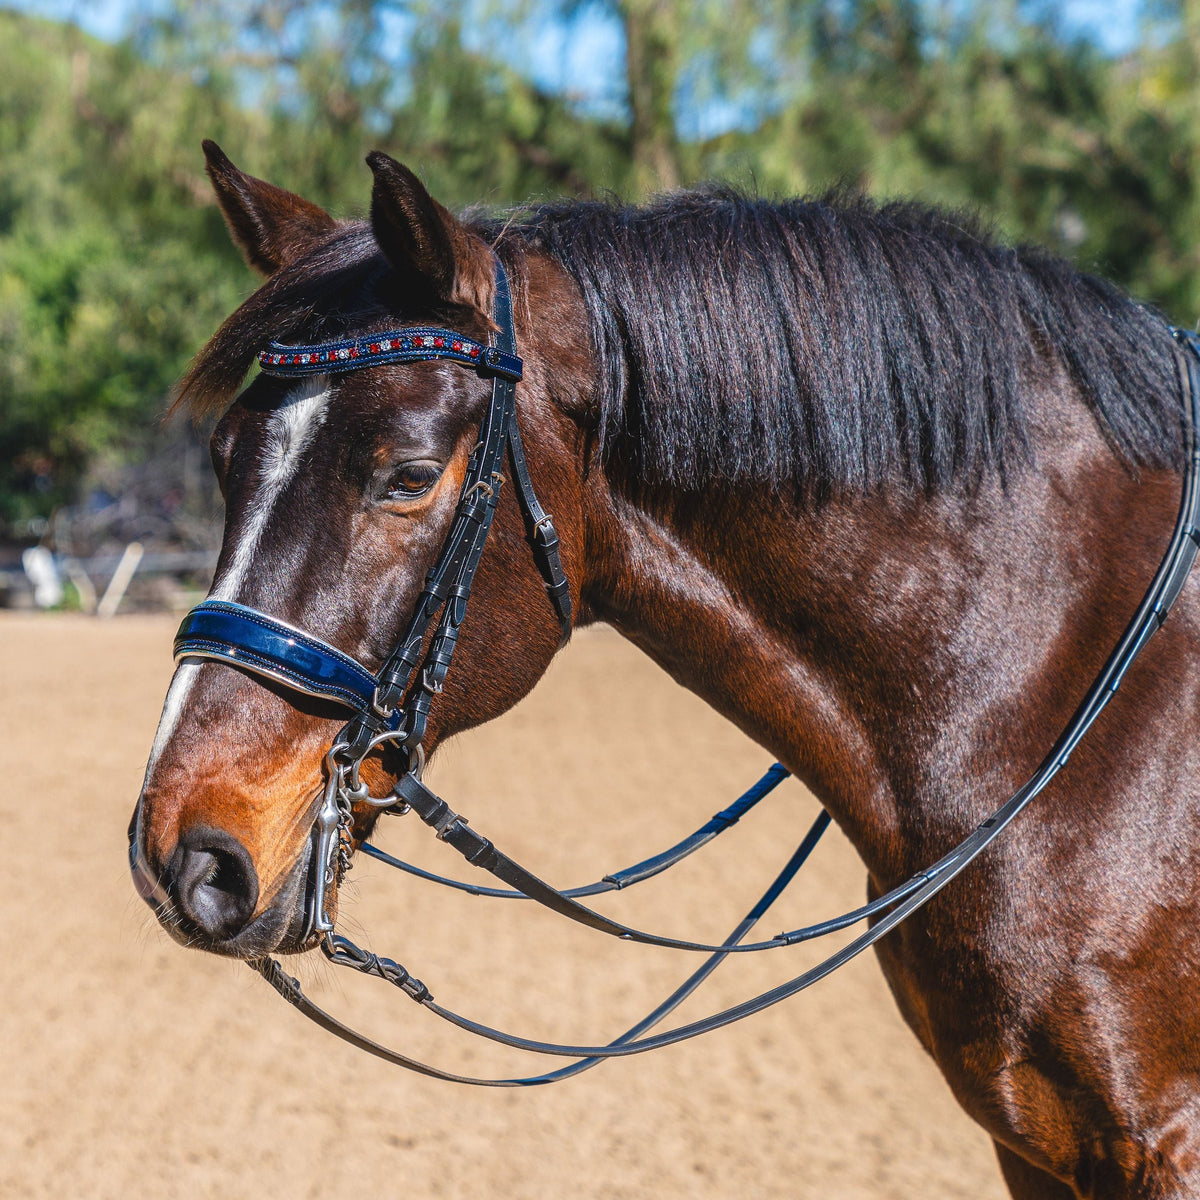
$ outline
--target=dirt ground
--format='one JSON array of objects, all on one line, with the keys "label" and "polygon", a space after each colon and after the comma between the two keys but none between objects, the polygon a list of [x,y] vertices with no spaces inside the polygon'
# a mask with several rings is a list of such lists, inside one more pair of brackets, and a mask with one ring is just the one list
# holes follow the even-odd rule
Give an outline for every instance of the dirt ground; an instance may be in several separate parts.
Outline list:
[{"label": "dirt ground", "polygon": [[[874,960],[866,956],[812,990],[731,1029],[647,1056],[612,1062],[563,1085],[522,1091],[470,1090],[409,1075],[354,1051],[307,1023],[244,966],[179,948],[158,929],[128,880],[125,833],[170,671],[171,619],[130,617],[102,623],[77,617],[0,617],[1,811],[8,859],[0,1035],[0,1197],[442,1197],[469,1200],[947,1197],[997,1200],[1004,1195],[987,1138],[966,1118],[896,1013]],[[506,717],[447,746],[429,772],[433,784],[499,844],[556,884],[582,883],[669,845],[735,796],[769,764],[769,757],[608,630],[581,633],[529,699]],[[592,1042],[612,1037],[669,992],[694,964],[691,957],[615,942],[528,905],[461,897],[360,860],[343,910],[347,933],[406,964],[449,1007],[532,1036]],[[606,910],[653,929],[714,941],[726,935],[786,857],[817,810],[811,796],[791,780],[737,827],[663,878],[612,898]],[[515,1053],[467,1039],[376,981],[291,959],[317,1001],[407,1051],[458,1071],[511,1072],[531,1065]],[[765,924],[767,934],[861,903],[865,874],[845,841],[833,831]],[[816,956],[808,947],[728,961],[678,1015],[689,1019],[795,974]],[[429,867],[455,872],[460,861],[419,827],[394,817],[378,839]]]}]

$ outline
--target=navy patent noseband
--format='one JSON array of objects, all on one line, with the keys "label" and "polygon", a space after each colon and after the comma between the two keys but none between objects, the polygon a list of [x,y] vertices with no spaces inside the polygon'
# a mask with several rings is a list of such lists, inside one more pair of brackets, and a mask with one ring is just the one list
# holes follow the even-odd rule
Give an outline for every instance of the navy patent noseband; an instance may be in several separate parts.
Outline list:
[{"label": "navy patent noseband", "polygon": [[[220,660],[270,678],[298,692],[330,701],[371,719],[378,680],[363,664],[327,643],[252,608],[228,601],[208,600],[189,611],[177,633],[174,645],[175,658],[196,657]],[[400,714],[394,710],[387,727],[395,728]]]}]

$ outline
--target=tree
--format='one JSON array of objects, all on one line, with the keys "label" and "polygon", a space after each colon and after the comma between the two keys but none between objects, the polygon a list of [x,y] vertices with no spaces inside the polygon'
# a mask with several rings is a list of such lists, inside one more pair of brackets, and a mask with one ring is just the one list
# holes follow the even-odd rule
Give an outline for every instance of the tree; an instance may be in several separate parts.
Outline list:
[{"label": "tree", "polygon": [[[841,184],[983,210],[1011,237],[1045,242],[1188,321],[1200,308],[1200,0],[1161,0],[1139,46],[1114,59],[1047,19],[1028,21],[1012,0],[987,0],[972,6],[937,0],[305,0],[211,0],[140,20],[135,41],[104,45],[69,27],[0,12],[0,519],[22,520],[74,497],[90,468],[147,454],[171,383],[220,320],[256,282],[230,246],[201,170],[200,138],[215,137],[239,163],[342,214],[362,212],[368,194],[363,155],[375,147],[408,161],[451,206],[613,193],[630,198],[715,176],[764,193],[795,194]],[[566,32],[582,21],[603,22],[624,50],[610,84],[615,106],[549,83],[510,50],[555,22]]]}]

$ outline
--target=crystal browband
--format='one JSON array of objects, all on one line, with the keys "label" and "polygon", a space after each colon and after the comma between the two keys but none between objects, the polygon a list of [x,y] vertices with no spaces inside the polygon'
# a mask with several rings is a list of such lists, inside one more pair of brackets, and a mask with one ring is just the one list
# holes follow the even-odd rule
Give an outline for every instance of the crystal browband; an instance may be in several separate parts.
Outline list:
[{"label": "crystal browband", "polygon": [[501,375],[517,381],[523,376],[521,358],[447,330],[434,328],[409,328],[361,337],[310,345],[287,345],[272,341],[257,357],[262,371],[275,376],[293,377],[342,372],[395,362],[402,363],[448,359],[479,369],[482,373]]}]

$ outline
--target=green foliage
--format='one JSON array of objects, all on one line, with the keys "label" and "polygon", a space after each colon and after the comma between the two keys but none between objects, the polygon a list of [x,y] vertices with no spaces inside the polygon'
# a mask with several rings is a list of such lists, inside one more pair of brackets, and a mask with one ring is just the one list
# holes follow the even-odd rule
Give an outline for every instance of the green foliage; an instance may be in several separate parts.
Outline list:
[{"label": "green foliage", "polygon": [[0,296],[0,515],[12,521],[41,513],[71,497],[94,453],[113,448],[137,455],[151,437],[173,378],[215,324],[236,301],[247,280],[197,184],[194,148],[210,108],[190,89],[139,62],[129,49],[101,45],[68,28],[0,13]]},{"label": "green foliage", "polygon": [[[0,520],[19,523],[75,496],[92,463],[148,453],[172,382],[217,324],[256,283],[230,246],[201,170],[200,139],[214,136],[240,164],[343,214],[364,211],[369,181],[362,155],[378,146],[410,163],[448,205],[503,204],[559,194],[642,193],[717,176],[773,193],[814,192],[838,183],[983,210],[1011,237],[1047,243],[1186,321],[1200,311],[1200,68],[1200,0],[1155,6],[1156,23],[1133,53],[1114,59],[1046,24],[1025,22],[1008,0],[969,5],[928,0],[347,0],[182,0],[175,9],[148,8],[134,40],[113,47],[70,27],[0,12]],[[537,83],[522,67],[519,50],[549,24],[566,29],[601,20],[623,36],[626,54],[611,83],[616,107]]]}]

